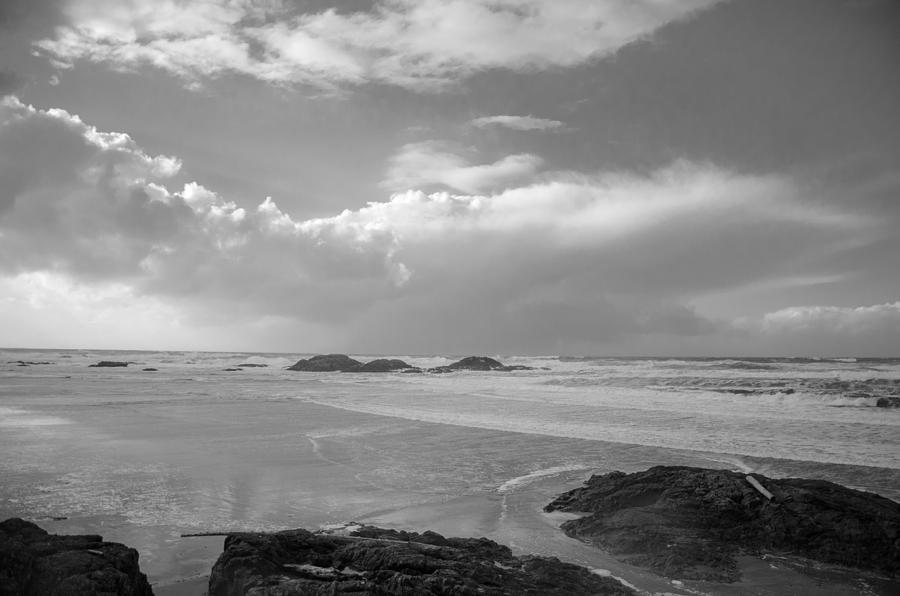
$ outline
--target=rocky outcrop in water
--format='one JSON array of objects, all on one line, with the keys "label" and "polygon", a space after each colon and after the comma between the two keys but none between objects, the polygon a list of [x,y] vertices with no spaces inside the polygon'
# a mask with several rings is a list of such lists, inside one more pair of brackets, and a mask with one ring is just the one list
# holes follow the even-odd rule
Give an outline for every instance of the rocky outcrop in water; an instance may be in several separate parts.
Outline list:
[{"label": "rocky outcrop in water", "polygon": [[514,558],[509,548],[486,539],[446,538],[430,531],[422,534],[361,526],[349,535],[316,534],[301,529],[269,534],[231,534],[225,541],[225,549],[213,568],[209,581],[209,596],[299,596],[349,593],[361,595],[460,595],[509,596],[526,594],[567,596],[576,594],[623,595],[635,593],[613,579],[596,575],[582,567],[550,558],[527,556]]},{"label": "rocky outcrop in water", "polygon": [[86,596],[90,595],[117,596],[152,596],[152,590],[145,575],[140,571],[137,551],[117,543],[104,542],[98,535],[73,535],[69,536],[51,535],[33,523],[15,517],[0,523],[0,596]]},{"label": "rocky outcrop in water", "polygon": [[415,368],[402,360],[396,359],[376,359],[347,372],[377,373],[378,372],[390,372]]},{"label": "rocky outcrop in water", "polygon": [[533,370],[533,367],[521,366],[507,366],[496,360],[488,357],[480,356],[469,356],[449,365],[432,368],[428,372],[439,373],[446,373],[461,370],[484,371],[503,371],[505,372],[517,370]]},{"label": "rocky outcrop in water", "polygon": [[94,364],[89,365],[89,367],[127,367],[129,364],[129,362],[115,361],[101,361]]},{"label": "rocky outcrop in water", "polygon": [[328,354],[326,355],[317,355],[307,359],[301,359],[286,370],[313,372],[346,372],[360,367],[362,363],[343,354]]},{"label": "rocky outcrop in water", "polygon": [[566,534],[607,550],[626,561],[671,577],[735,582],[738,578],[735,556],[742,553],[787,552],[814,560],[883,573],[894,578],[900,576],[900,504],[883,497],[819,480],[766,478],[760,475],[752,475],[774,497],[770,500],[750,484],[746,475],[725,470],[662,466],[631,474],[619,472],[593,476],[581,487],[563,494],[544,508],[549,511],[585,512],[589,514],[561,525]]},{"label": "rocky outcrop in water", "polygon": [[[423,372],[423,370],[412,366],[402,360],[396,359],[377,359],[364,364],[344,354],[316,355],[308,359],[302,359],[286,369],[296,371],[319,372],[360,372],[367,373],[390,372]],[[461,370],[484,371],[503,371],[534,370],[533,367],[519,365],[507,366],[491,358],[479,356],[470,356],[449,365],[431,368],[424,372],[435,373],[447,373]]]}]

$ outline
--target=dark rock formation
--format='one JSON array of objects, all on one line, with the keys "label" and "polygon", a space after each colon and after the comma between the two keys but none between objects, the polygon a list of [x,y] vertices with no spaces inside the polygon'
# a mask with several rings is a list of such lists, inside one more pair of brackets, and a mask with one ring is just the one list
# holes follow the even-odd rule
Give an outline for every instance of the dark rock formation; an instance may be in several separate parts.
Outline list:
[{"label": "dark rock formation", "polygon": [[228,372],[241,372],[244,370],[241,368],[225,368],[227,369],[222,369],[223,371]]},{"label": "dark rock formation", "polygon": [[103,542],[101,537],[96,535],[70,536],[51,535],[33,523],[13,518],[0,523],[0,596],[76,596],[85,595],[152,596],[152,591],[146,577],[139,569],[137,551],[116,543]]},{"label": "dark rock formation", "polygon": [[496,360],[488,357],[480,356],[471,356],[462,359],[449,365],[432,368],[427,372],[438,373],[445,373],[460,370],[489,371],[504,371],[527,370],[533,370],[533,367],[529,367],[520,365],[512,366],[507,366]]},{"label": "dark rock formation", "polygon": [[7,363],[12,364],[16,364],[19,366],[44,365],[49,365],[54,363],[47,361],[26,361],[18,360],[16,361],[11,361]]},{"label": "dark rock formation", "polygon": [[297,596],[351,593],[361,595],[479,595],[491,596],[533,594],[567,596],[577,594],[622,595],[635,593],[613,579],[596,575],[582,567],[550,558],[513,556],[508,548],[486,539],[447,538],[432,532],[422,534],[363,527],[348,536],[316,534],[300,529],[270,534],[232,534],[225,540],[225,550],[214,565],[209,581],[209,596]]},{"label": "dark rock formation", "polygon": [[362,363],[347,356],[342,354],[316,355],[308,359],[301,359],[293,365],[287,368],[287,370],[298,371],[321,372],[349,371],[360,367]]},{"label": "dark rock formation", "polygon": [[599,546],[633,564],[644,566],[664,575],[687,579],[738,580],[735,554],[783,551],[818,561],[884,573],[892,577],[900,577],[900,504],[875,494],[850,489],[823,480],[775,479],[752,475],[774,498],[770,501],[749,483],[746,475],[724,470],[661,466],[633,474],[618,472],[592,476],[583,487],[564,493],[544,508],[548,511],[588,512],[587,516],[566,522],[561,526],[568,535]]},{"label": "dark rock formation", "polygon": [[503,369],[504,365],[498,361],[489,357],[479,356],[470,356],[446,366],[449,370],[472,370],[485,371]]},{"label": "dark rock formation", "polygon": [[423,370],[398,359],[377,359],[364,364],[343,354],[316,355],[308,359],[303,359],[291,366],[286,370],[317,372],[391,372],[398,371],[410,373],[428,372],[433,373],[445,373],[460,370],[496,371],[535,370],[531,367],[519,365],[506,366],[496,360],[486,357],[468,357],[448,365]]},{"label": "dark rock formation", "polygon": [[363,372],[367,373],[390,372],[401,370],[411,369],[415,368],[403,361],[398,359],[377,359],[364,364],[357,368],[348,370],[348,372]]},{"label": "dark rock formation", "polygon": [[243,368],[264,368],[268,367],[268,364],[247,363],[243,363],[236,366]]},{"label": "dark rock formation", "polygon": [[142,371],[149,372],[155,372],[159,370],[157,368],[149,367],[147,367],[147,368],[143,368]]},{"label": "dark rock formation", "polygon": [[95,364],[89,365],[89,367],[126,367],[130,364],[128,362],[114,361],[101,361]]}]

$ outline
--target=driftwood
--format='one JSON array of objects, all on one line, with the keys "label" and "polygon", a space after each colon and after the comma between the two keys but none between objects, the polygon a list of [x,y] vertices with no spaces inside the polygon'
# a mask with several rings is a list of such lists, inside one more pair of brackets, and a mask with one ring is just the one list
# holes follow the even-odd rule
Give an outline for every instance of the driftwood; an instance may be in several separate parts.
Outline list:
[{"label": "driftwood", "polygon": [[765,488],[751,475],[747,475],[746,479],[750,485],[754,487],[758,492],[763,495],[766,499],[771,501],[775,496]]},{"label": "driftwood", "polygon": [[[361,536],[354,536],[348,535],[323,533],[327,536],[334,536],[338,538],[357,541],[369,541],[374,542],[397,543],[420,547],[427,549],[440,548],[440,546],[422,542],[406,540],[402,540]],[[181,534],[180,538],[199,537],[226,537],[231,535],[252,534],[267,534],[271,532],[257,532],[235,531],[233,532],[210,532]]]}]

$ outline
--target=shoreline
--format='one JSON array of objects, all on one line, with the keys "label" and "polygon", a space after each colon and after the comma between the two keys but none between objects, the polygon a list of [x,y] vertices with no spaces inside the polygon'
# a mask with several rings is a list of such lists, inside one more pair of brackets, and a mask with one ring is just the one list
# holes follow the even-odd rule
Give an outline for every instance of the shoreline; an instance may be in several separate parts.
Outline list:
[{"label": "shoreline", "polygon": [[[890,594],[900,586],[900,581],[880,580],[877,575],[832,565],[826,565],[798,557],[765,554],[760,556],[744,555],[738,557],[741,580],[732,583],[671,579],[621,561],[606,552],[565,535],[558,525],[564,520],[579,517],[576,513],[542,512],[548,496],[559,494],[571,481],[571,470],[553,475],[540,475],[519,490],[498,494],[465,495],[438,502],[420,504],[369,514],[352,521],[392,529],[422,532],[430,530],[449,537],[485,537],[510,547],[516,555],[533,554],[548,556],[587,567],[596,573],[617,579],[644,595],[663,594],[674,596],[704,595],[751,596],[800,593],[812,596],[829,596]],[[157,596],[203,596],[206,592],[208,575],[200,577],[160,580],[153,586]]]}]

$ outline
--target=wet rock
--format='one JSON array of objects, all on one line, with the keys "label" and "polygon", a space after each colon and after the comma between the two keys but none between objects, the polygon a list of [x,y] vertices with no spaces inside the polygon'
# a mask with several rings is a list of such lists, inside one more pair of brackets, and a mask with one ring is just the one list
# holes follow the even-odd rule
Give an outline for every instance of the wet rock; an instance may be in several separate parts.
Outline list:
[{"label": "wet rock", "polygon": [[589,514],[561,525],[566,534],[607,550],[630,563],[643,566],[670,577],[732,582],[739,579],[735,555],[787,551],[813,560],[883,573],[891,577],[900,577],[900,504],[883,497],[820,480],[766,478],[760,475],[752,476],[775,497],[770,501],[749,483],[746,475],[725,470],[662,466],[629,475],[621,472],[593,476],[581,487],[563,494],[544,508],[549,511],[585,512]]},{"label": "wet rock", "polygon": [[877,407],[888,408],[900,408],[900,396],[884,396],[877,399],[876,404]]},{"label": "wet rock", "polygon": [[157,368],[149,367],[147,367],[147,368],[143,368],[142,371],[147,372],[155,372],[159,370]]},{"label": "wet rock", "polygon": [[503,369],[504,365],[498,361],[489,357],[479,356],[470,356],[446,366],[449,370],[472,370],[485,371]]},{"label": "wet rock", "polygon": [[397,359],[377,359],[361,365],[357,368],[349,370],[348,372],[363,372],[367,373],[384,372],[390,372],[415,368],[404,361]]},{"label": "wet rock", "polygon": [[89,367],[126,367],[130,364],[128,362],[114,361],[101,361],[95,364],[89,365]]},{"label": "wet rock", "polygon": [[145,575],[140,571],[137,551],[117,543],[103,542],[99,535],[80,535],[65,536],[51,535],[33,523],[13,518],[0,523],[0,596],[44,596],[48,595],[69,596],[91,595],[118,596],[152,596],[152,591]]},{"label": "wet rock", "polygon": [[301,359],[293,365],[287,368],[287,370],[297,371],[320,372],[343,372],[352,370],[362,366],[361,362],[342,354],[330,354],[326,355],[317,355],[307,359]]},{"label": "wet rock", "polygon": [[566,596],[577,594],[624,595],[635,593],[615,580],[594,574],[582,567],[550,558],[513,556],[508,548],[486,539],[446,538],[430,531],[420,534],[362,526],[349,535],[316,534],[301,529],[269,534],[231,534],[225,541],[225,549],[215,564],[209,579],[209,596],[298,596],[351,593],[361,595],[478,595],[491,596],[533,594]]},{"label": "wet rock", "polygon": [[503,371],[526,370],[533,370],[533,367],[529,367],[520,365],[512,366],[507,366],[496,360],[488,357],[480,356],[471,356],[462,359],[449,365],[432,368],[428,372],[437,373],[443,373],[461,370],[486,371]]},{"label": "wet rock", "polygon": [[243,363],[236,366],[243,368],[265,368],[269,366],[268,364],[247,363]]},{"label": "wet rock", "polygon": [[232,368],[234,367],[230,368],[223,369],[223,371],[228,372],[241,372],[244,370],[241,368]]}]

